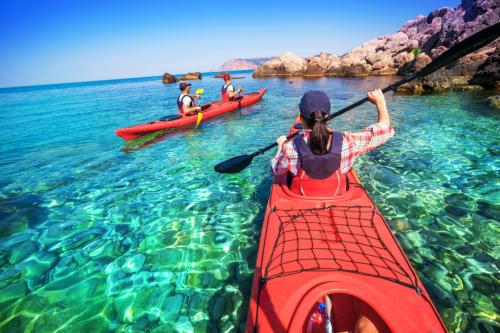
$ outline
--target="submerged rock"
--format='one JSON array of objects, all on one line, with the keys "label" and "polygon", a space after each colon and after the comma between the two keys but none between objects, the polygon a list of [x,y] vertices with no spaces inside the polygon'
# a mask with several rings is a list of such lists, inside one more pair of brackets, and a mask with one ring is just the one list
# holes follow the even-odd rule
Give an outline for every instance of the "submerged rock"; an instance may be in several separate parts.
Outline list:
[{"label": "submerged rock", "polygon": [[431,297],[432,299],[439,300],[440,302],[448,307],[454,307],[457,303],[456,299],[453,294],[448,292],[443,289],[438,285],[425,277],[422,278],[422,284],[423,282],[425,288]]},{"label": "submerged rock", "polygon": [[29,279],[38,279],[46,273],[56,265],[59,258],[57,255],[51,252],[38,252],[29,257],[24,261],[20,263],[15,267],[21,270],[24,278]]},{"label": "submerged rock", "polygon": [[10,254],[8,258],[9,263],[11,264],[15,264],[19,262],[28,256],[38,251],[38,243],[32,241],[28,241],[16,247],[15,247]]},{"label": "submerged rock", "polygon": [[127,273],[133,273],[137,272],[141,270],[143,266],[145,261],[145,257],[144,255],[139,253],[132,256],[128,258],[122,266],[123,271]]},{"label": "submerged rock", "polygon": [[0,304],[13,299],[17,299],[22,297],[28,293],[28,289],[25,282],[21,281],[14,282],[16,283],[11,284],[0,290]]},{"label": "submerged rock", "polygon": [[119,297],[115,298],[114,303],[114,310],[115,310],[119,320],[124,323],[133,323],[133,319],[135,314],[133,307],[134,299],[134,294],[130,293]]},{"label": "submerged rock", "polygon": [[179,318],[179,319],[174,325],[174,332],[177,333],[190,333],[194,332],[194,328],[192,324],[187,316],[183,316]]},{"label": "submerged rock", "polygon": [[398,219],[396,220],[389,221],[392,228],[399,232],[408,232],[406,231],[410,230],[411,226],[407,220]]},{"label": "submerged rock", "polygon": [[176,320],[180,313],[184,300],[184,296],[180,294],[175,294],[177,295],[167,297],[162,301],[161,307],[160,320],[165,323],[167,323]]},{"label": "submerged rock", "polygon": [[500,109],[500,95],[495,95],[497,96],[494,96],[487,98],[486,103],[486,105],[493,108]]}]

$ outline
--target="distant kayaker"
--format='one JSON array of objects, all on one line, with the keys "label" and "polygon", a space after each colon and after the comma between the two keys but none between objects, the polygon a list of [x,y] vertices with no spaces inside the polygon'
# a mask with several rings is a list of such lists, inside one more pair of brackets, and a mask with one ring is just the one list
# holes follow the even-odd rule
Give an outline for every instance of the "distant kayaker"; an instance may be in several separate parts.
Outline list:
[{"label": "distant kayaker", "polygon": [[223,78],[225,82],[221,90],[221,97],[222,101],[229,101],[234,100],[236,99],[238,94],[244,91],[243,90],[240,86],[236,91],[233,85],[231,83],[231,76],[227,73],[223,74]]},{"label": "distant kayaker", "polygon": [[190,95],[191,83],[182,82],[179,86],[181,92],[177,100],[178,109],[181,115],[192,115],[197,113],[201,111],[201,107],[196,106],[195,98],[201,98],[201,95]]},{"label": "distant kayaker", "polygon": [[394,134],[383,93],[378,89],[368,93],[368,100],[376,106],[378,114],[378,122],[359,132],[336,132],[328,127],[325,118],[330,112],[330,102],[328,96],[322,91],[310,91],[303,95],[299,105],[303,133],[298,135],[291,141],[286,141],[286,136],[282,136],[277,139],[278,147],[276,155],[272,161],[272,167],[275,174],[279,176],[288,172],[292,175],[291,184],[291,190],[302,195],[317,196],[336,196],[347,192],[347,172],[351,169],[356,158],[387,142]]}]

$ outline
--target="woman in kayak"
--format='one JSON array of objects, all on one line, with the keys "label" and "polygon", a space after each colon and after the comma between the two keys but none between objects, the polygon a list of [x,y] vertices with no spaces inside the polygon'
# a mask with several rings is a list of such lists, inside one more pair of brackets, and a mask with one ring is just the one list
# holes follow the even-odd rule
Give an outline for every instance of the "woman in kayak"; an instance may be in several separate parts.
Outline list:
[{"label": "woman in kayak", "polygon": [[201,111],[201,107],[196,106],[195,98],[201,98],[201,95],[190,95],[191,83],[182,82],[179,86],[181,93],[178,98],[177,101],[178,108],[181,115],[193,115]]},{"label": "woman in kayak", "polygon": [[286,141],[286,136],[282,136],[277,139],[278,147],[276,155],[272,161],[272,167],[275,175],[292,174],[291,190],[302,195],[330,197],[345,194],[348,186],[346,173],[351,169],[356,158],[387,142],[394,134],[383,93],[380,89],[368,93],[368,100],[376,106],[378,114],[378,122],[359,132],[336,132],[328,127],[325,119],[330,113],[330,101],[326,94],[320,91],[310,91],[303,95],[299,105],[303,132],[290,141]]},{"label": "woman in kayak", "polygon": [[242,92],[243,92],[243,90],[240,86],[236,91],[231,83],[231,78],[229,74],[225,73],[223,76],[223,78],[225,82],[221,89],[221,97],[222,101],[231,101],[236,99],[238,94]]}]

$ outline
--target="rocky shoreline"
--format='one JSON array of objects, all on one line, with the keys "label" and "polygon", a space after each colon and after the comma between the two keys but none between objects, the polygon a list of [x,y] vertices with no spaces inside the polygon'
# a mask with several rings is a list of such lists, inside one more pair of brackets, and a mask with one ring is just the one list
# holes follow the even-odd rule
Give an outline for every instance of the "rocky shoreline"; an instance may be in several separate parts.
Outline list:
[{"label": "rocky shoreline", "polygon": [[[500,21],[500,3],[496,0],[463,0],[455,9],[446,7],[435,10],[426,16],[419,16],[405,23],[396,34],[379,37],[368,41],[340,57],[322,51],[319,55],[303,58],[289,52],[268,61],[254,70],[253,77],[286,76],[320,77],[324,76],[351,77],[374,75],[405,75],[422,68],[457,42],[483,29]],[[475,89],[500,89],[500,41],[498,40],[485,47],[459,60],[453,65],[442,69],[425,78],[401,86],[398,90],[402,92],[417,93],[428,91],[442,91],[450,89],[468,90]]]}]

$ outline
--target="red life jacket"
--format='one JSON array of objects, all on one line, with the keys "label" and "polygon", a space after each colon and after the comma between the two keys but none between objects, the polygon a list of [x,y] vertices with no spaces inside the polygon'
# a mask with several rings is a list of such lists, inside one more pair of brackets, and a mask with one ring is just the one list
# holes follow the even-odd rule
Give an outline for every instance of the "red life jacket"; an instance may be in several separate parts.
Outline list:
[{"label": "red life jacket", "polygon": [[196,103],[194,99],[190,96],[186,94],[182,94],[178,96],[177,104],[178,108],[181,115],[185,115],[183,114],[185,113],[183,109],[184,104],[184,99],[187,97],[189,97],[191,101],[190,102],[190,107],[195,107],[196,105]]},{"label": "red life jacket", "polygon": [[339,132],[332,132],[332,137],[329,151],[323,155],[315,155],[311,150],[309,144],[304,141],[304,137],[300,134],[295,137],[294,144],[299,156],[300,166],[298,175],[292,177],[291,188],[293,192],[307,196],[326,197],[338,196],[344,194],[347,190],[347,175],[342,174],[340,170],[341,156],[343,140],[343,134]]},{"label": "red life jacket", "polygon": [[229,86],[233,86],[230,84],[228,85],[223,85],[221,91],[221,97],[222,101],[229,101],[232,99],[229,97],[228,90]]}]

